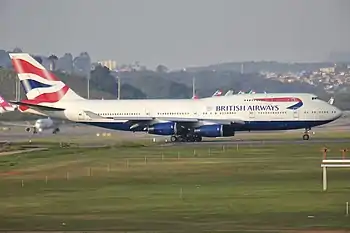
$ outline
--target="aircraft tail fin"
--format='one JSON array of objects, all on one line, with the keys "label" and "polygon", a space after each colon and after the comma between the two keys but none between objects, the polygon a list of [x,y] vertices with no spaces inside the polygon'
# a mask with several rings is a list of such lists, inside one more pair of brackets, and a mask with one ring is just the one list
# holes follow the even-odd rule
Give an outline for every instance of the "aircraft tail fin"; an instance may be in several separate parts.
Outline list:
[{"label": "aircraft tail fin", "polygon": [[332,105],[334,104],[334,99],[335,98],[331,97],[328,102],[331,106]]},{"label": "aircraft tail fin", "polygon": [[213,97],[217,96],[221,96],[222,95],[222,91],[221,90],[217,90],[212,96]]},{"label": "aircraft tail fin", "polygon": [[233,95],[233,90],[230,90],[226,92],[225,96],[229,96]]},{"label": "aircraft tail fin", "polygon": [[8,112],[16,110],[17,107],[13,105],[8,102],[0,95],[0,111],[1,113]]},{"label": "aircraft tail fin", "polygon": [[54,74],[49,71],[41,64],[30,55],[26,53],[10,53],[9,55],[15,70],[17,72],[19,80],[25,91],[28,100],[32,100],[36,102],[36,104],[43,103],[56,103],[63,100],[80,100],[84,99],[76,93],[64,83],[57,78]]}]

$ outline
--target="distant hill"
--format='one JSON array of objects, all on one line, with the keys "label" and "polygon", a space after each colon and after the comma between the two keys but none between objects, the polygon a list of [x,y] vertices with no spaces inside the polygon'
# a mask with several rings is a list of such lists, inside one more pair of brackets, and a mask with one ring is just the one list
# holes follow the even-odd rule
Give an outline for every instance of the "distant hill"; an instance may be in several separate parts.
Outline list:
[{"label": "distant hill", "polygon": [[222,71],[232,71],[239,72],[243,71],[243,73],[258,73],[262,71],[280,73],[292,72],[311,71],[319,70],[320,68],[333,66],[335,64],[331,62],[309,63],[283,63],[272,61],[264,61],[256,62],[252,61],[250,62],[232,62],[216,64],[200,67],[187,68],[187,70],[192,72],[197,71],[209,70]]},{"label": "distant hill", "polygon": [[137,71],[135,72],[127,72],[120,74],[122,84],[128,84],[138,89],[143,91],[147,96],[147,98],[153,99],[166,98],[180,99],[181,98],[192,98],[192,87],[183,83],[178,82],[176,80],[169,78],[168,73],[161,73],[150,71]]},{"label": "distant hill", "polygon": [[243,74],[233,71],[220,71],[202,70],[204,71],[190,72],[172,72],[167,74],[167,79],[182,83],[188,86],[192,86],[192,78],[195,77],[195,81],[197,93],[200,97],[209,96],[218,89],[220,89],[226,92],[231,89],[237,92],[240,91],[248,91],[253,90],[257,92],[278,92],[276,93],[285,92],[307,92],[322,95],[326,94],[324,90],[308,84],[294,83],[283,83],[279,81],[266,79],[255,73]]}]

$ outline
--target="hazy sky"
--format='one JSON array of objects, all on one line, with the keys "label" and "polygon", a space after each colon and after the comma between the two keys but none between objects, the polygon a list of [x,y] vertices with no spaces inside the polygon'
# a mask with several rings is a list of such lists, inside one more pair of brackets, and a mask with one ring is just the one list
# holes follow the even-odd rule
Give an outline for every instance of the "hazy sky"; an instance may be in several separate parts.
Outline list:
[{"label": "hazy sky", "polygon": [[87,50],[94,61],[104,59],[114,59],[120,62],[138,61],[152,68],[161,63],[173,68],[197,65],[205,65],[219,62],[253,60],[306,61],[317,61],[325,59],[331,51],[350,50],[350,1],[343,0],[202,0],[55,0],[0,0],[0,48],[11,49],[17,46],[27,52],[45,55],[56,54],[60,56],[67,52],[71,52],[75,55]]}]

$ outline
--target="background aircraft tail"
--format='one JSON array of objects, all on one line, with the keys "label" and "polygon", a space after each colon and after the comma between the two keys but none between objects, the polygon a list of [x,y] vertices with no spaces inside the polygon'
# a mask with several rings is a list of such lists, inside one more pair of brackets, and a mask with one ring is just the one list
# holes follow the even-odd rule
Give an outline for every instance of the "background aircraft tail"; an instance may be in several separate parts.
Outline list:
[{"label": "background aircraft tail", "polygon": [[334,99],[335,98],[331,97],[328,102],[331,106],[332,105],[334,104]]},{"label": "background aircraft tail", "polygon": [[17,107],[13,105],[8,102],[1,96],[0,97],[0,113],[8,112],[16,110]]},{"label": "background aircraft tail", "polygon": [[234,91],[233,93],[233,90],[230,90],[226,92],[225,96],[229,96],[233,95]]},{"label": "background aircraft tail", "polygon": [[221,96],[222,95],[222,91],[221,90],[217,90],[212,96],[212,97],[217,96]]},{"label": "background aircraft tail", "polygon": [[41,64],[31,56],[26,53],[10,53],[9,55],[15,70],[17,73],[21,84],[25,91],[27,97],[30,102],[34,104],[45,103],[56,103],[60,101],[73,100],[80,100],[85,99],[77,94],[64,83],[57,78],[54,74],[49,71]]}]

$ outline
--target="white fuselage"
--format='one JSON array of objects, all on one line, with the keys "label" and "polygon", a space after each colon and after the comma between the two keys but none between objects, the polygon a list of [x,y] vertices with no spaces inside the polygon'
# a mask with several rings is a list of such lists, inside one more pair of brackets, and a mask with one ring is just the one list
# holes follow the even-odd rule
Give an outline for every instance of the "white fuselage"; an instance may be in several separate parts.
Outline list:
[{"label": "white fuselage", "polygon": [[[262,130],[285,129],[292,129],[317,126],[330,122],[340,117],[342,113],[338,108],[323,101],[318,99],[315,95],[294,93],[287,94],[283,93],[279,94],[267,94],[241,95],[223,96],[219,98],[206,98],[194,100],[190,99],[146,100],[89,100],[61,101],[53,105],[46,105],[67,109],[57,114],[51,116],[89,124],[103,126],[98,123],[106,123],[110,124],[127,122],[129,120],[135,120],[147,117],[158,118],[180,118],[208,120],[240,120],[250,124],[251,128],[241,127],[241,130]],[[85,113],[89,111],[101,117],[92,117]],[[297,109],[288,109],[288,107],[298,104]],[[266,99],[269,101],[262,101],[256,99]],[[293,100],[282,100],[287,97]],[[126,130],[122,126],[120,130]],[[270,127],[269,124],[276,124]],[[105,128],[114,128],[109,126]]]}]

